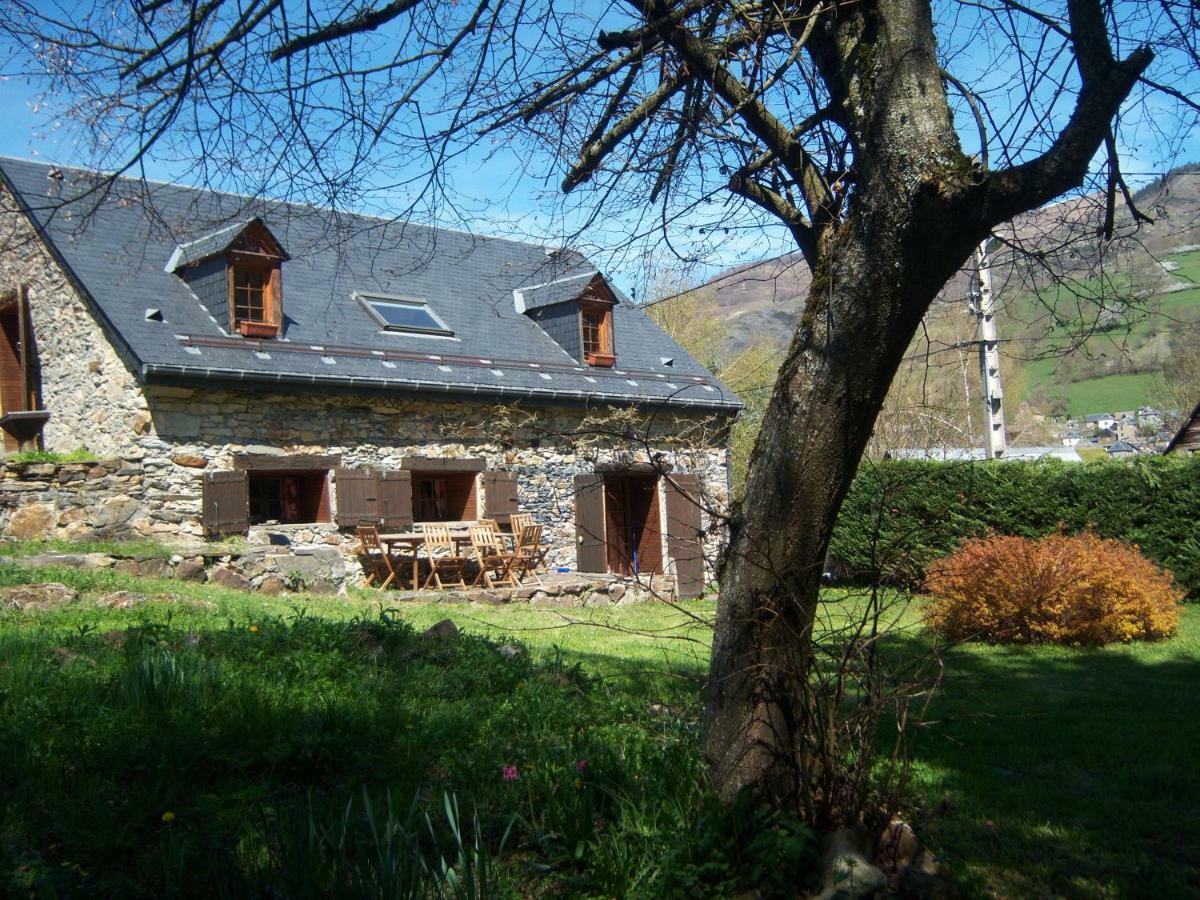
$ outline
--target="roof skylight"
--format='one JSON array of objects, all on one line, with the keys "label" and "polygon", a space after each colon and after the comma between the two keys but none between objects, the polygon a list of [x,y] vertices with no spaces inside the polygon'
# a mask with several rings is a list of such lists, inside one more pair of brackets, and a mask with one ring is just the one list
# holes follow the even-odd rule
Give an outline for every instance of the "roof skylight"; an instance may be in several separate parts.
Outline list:
[{"label": "roof skylight", "polygon": [[361,303],[384,330],[388,331],[432,335],[450,336],[454,333],[432,310],[426,301],[380,295],[356,294],[356,298]]}]

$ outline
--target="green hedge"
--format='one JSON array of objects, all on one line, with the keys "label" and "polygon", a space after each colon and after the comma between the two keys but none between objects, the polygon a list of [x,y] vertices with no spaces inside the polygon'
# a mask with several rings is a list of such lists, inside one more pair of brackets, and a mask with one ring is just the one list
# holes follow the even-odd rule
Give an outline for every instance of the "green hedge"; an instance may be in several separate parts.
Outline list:
[{"label": "green hedge", "polygon": [[1041,462],[957,463],[914,461],[864,462],[846,498],[830,545],[830,565],[837,577],[865,581],[878,576],[911,583],[920,581],[928,564],[955,549],[963,539],[991,531],[1034,538],[1063,528],[1072,533],[1091,527],[1097,534],[1136,543],[1148,557],[1171,571],[1193,598],[1200,597],[1200,460],[1156,457],[1127,462],[1069,464],[1054,460]]}]

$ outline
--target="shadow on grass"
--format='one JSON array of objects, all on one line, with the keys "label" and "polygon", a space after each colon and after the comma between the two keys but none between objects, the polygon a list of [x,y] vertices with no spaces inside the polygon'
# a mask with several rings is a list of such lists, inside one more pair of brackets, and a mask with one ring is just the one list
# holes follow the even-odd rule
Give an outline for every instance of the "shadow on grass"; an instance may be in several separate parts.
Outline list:
[{"label": "shadow on grass", "polygon": [[[977,893],[995,896],[1102,896],[1193,897],[1200,881],[1200,732],[1200,656],[1189,654],[1189,642],[1178,638],[1173,642],[1092,649],[962,646],[947,653],[945,682],[931,706],[928,723],[913,736],[917,791],[924,804],[918,827],[923,836]],[[892,643],[908,654],[926,649],[919,639]]]},{"label": "shadow on grass", "polygon": [[[581,665],[611,664],[607,654],[574,654],[535,660],[478,637],[427,638],[390,614],[340,622],[298,615],[223,622],[217,614],[181,627],[155,620],[108,631],[87,627],[96,610],[78,607],[46,620],[0,615],[0,895],[62,896],[431,896],[425,865],[440,866],[446,846],[473,866],[496,861],[494,886],[478,896],[527,896],[531,892],[601,896],[725,896],[755,885],[767,896],[785,896],[814,872],[812,836],[793,821],[754,808],[731,813],[716,808],[699,759],[694,704],[695,672],[677,679],[647,670],[617,684],[585,674]],[[441,811],[445,796],[460,804],[454,827]],[[652,709],[676,682],[678,705]],[[727,839],[741,827],[745,840]]]}]

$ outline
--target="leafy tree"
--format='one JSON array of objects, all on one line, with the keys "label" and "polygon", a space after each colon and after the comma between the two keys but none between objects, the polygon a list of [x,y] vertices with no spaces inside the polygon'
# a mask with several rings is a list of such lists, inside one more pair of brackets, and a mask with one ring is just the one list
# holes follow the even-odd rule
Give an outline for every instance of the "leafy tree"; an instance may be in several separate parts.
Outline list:
[{"label": "leafy tree", "polygon": [[[614,222],[633,237],[664,229],[669,240],[689,221],[716,219],[705,240],[720,242],[727,228],[783,228],[813,270],[805,311],[786,350],[750,463],[743,502],[730,523],[707,697],[706,750],[715,786],[729,800],[746,787],[823,825],[845,816],[837,761],[824,752],[841,697],[816,696],[809,690],[816,663],[811,637],[830,532],[895,372],[934,296],[996,226],[1083,185],[1095,168],[1108,210],[1125,191],[1118,155],[1122,104],[1154,94],[1162,101],[1140,121],[1167,141],[1196,115],[1197,9],[1182,0],[1069,0],[1037,7],[1015,0],[930,4],[928,0],[794,0],[782,4],[718,0],[626,0],[578,6],[558,0],[306,0],[151,0],[85,5],[62,17],[34,0],[8,0],[0,27],[9,35],[7,73],[47,76],[89,128],[96,159],[128,167],[153,146],[160,156],[195,158],[198,175],[250,191],[351,203],[383,187],[428,212],[445,212],[454,199],[441,179],[448,162],[492,152],[554,161],[564,191],[578,197],[581,224]],[[962,96],[985,129],[989,167],[964,151],[953,113]]]}]

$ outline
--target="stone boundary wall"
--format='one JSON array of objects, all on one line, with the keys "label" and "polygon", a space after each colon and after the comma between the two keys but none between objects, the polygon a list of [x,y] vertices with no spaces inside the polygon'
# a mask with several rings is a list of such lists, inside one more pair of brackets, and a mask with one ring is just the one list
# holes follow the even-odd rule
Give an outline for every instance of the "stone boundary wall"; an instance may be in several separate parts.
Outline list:
[{"label": "stone boundary wall", "polygon": [[56,538],[71,540],[145,537],[136,526],[146,519],[144,469],[140,459],[107,459],[93,461],[62,463],[4,461],[0,476],[0,533],[21,540]]}]

